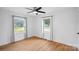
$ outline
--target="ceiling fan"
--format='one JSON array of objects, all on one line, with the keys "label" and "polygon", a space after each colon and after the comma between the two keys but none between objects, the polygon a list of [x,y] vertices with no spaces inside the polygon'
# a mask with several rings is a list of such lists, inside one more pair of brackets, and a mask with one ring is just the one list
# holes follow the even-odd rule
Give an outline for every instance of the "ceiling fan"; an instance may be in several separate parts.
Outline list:
[{"label": "ceiling fan", "polygon": [[40,13],[47,13],[43,11],[39,11],[43,8],[41,7],[33,7],[33,9],[29,8],[25,8],[32,11],[26,13],[35,13],[37,16],[39,12]]}]

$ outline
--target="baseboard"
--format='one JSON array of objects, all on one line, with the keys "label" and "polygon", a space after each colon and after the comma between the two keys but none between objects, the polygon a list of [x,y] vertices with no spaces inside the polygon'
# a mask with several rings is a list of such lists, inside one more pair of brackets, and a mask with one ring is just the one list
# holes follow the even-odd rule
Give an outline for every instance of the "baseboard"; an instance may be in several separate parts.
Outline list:
[{"label": "baseboard", "polygon": [[0,47],[3,46],[4,46],[17,42],[18,42],[26,39],[21,39],[23,40],[19,40],[14,42],[8,42],[0,45]]},{"label": "baseboard", "polygon": [[10,44],[12,43],[8,42],[7,43],[1,44],[0,47],[3,46]]},{"label": "baseboard", "polygon": [[43,39],[40,37],[36,36],[32,36],[28,38],[34,38]]},{"label": "baseboard", "polygon": [[[36,39],[41,39],[46,40],[48,39],[41,38],[43,37],[35,36],[30,36],[32,37],[25,38],[21,40],[13,42],[9,42],[4,44],[1,44],[0,46],[4,46],[10,44],[21,41],[27,39],[35,38]],[[52,41],[50,40],[48,40],[48,41]]]},{"label": "baseboard", "polygon": [[44,39],[44,38],[37,36],[33,36],[29,37],[29,39],[33,38],[37,39],[41,39],[50,41],[54,41],[52,40]]},{"label": "baseboard", "polygon": [[[26,39],[25,37],[24,39],[13,42],[9,42],[1,44],[0,43],[0,47],[3,46],[4,46],[17,42],[21,41]],[[40,38],[36,36],[30,36],[32,37],[28,37],[27,39],[31,38]]]}]

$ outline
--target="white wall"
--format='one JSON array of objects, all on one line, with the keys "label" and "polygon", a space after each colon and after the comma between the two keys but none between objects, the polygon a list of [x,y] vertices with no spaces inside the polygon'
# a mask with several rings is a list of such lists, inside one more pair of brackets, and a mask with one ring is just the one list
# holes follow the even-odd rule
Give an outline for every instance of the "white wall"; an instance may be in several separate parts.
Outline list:
[{"label": "white wall", "polygon": [[33,26],[33,21],[34,17],[26,15],[20,14],[7,10],[3,9],[5,8],[0,8],[0,45],[4,45],[5,44],[10,43],[11,39],[10,41],[11,37],[10,39],[12,32],[12,15],[20,16],[25,17],[27,17],[27,25],[28,23],[27,27],[29,28],[27,28],[28,34],[27,32],[28,36],[28,37],[32,36],[34,31],[31,29],[33,29],[32,24]]},{"label": "white wall", "polygon": [[[79,8],[77,8],[77,19],[76,23],[77,21],[76,25],[77,29],[76,27],[76,33],[79,33]],[[79,48],[79,34],[77,34],[76,38],[77,42],[76,43]]]},{"label": "white wall", "polygon": [[[77,34],[76,28],[77,30],[76,26],[77,28],[76,24],[77,26],[77,13],[76,8],[65,8],[65,9],[58,11],[53,12],[49,14],[48,13],[47,16],[51,16],[49,15],[53,16],[53,40],[55,41],[69,45],[75,46],[79,47],[77,44],[78,42],[76,38],[76,32]],[[42,24],[41,25],[42,18],[41,17],[43,16],[37,16],[37,22],[35,22],[39,25],[37,26],[36,24],[37,28],[36,26],[37,30],[37,34],[38,32],[37,36],[43,37],[42,36],[41,30],[42,26],[41,28]],[[46,16],[46,15],[42,15],[45,16]]]},{"label": "white wall", "polygon": [[75,46],[76,46],[77,41],[76,36],[76,22],[77,24],[76,19],[77,21],[76,10],[73,8],[69,8],[69,9],[58,12],[57,11],[54,15],[53,29],[53,39],[58,42],[59,42],[70,45]]}]

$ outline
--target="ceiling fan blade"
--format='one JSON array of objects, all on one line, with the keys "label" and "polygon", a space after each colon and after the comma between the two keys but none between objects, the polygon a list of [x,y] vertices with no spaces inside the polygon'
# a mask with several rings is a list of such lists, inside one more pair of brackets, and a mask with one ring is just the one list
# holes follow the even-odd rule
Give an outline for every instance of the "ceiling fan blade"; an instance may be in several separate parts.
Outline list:
[{"label": "ceiling fan blade", "polygon": [[35,10],[37,11],[41,9],[43,7],[39,7]]},{"label": "ceiling fan blade", "polygon": [[27,8],[25,9],[32,10],[34,9]]},{"label": "ceiling fan blade", "polygon": [[43,13],[47,13],[43,11],[38,11],[36,12]]},{"label": "ceiling fan blade", "polygon": [[37,7],[33,7],[35,11],[37,8]]},{"label": "ceiling fan blade", "polygon": [[29,12],[26,13],[31,13],[35,11],[33,10]]}]

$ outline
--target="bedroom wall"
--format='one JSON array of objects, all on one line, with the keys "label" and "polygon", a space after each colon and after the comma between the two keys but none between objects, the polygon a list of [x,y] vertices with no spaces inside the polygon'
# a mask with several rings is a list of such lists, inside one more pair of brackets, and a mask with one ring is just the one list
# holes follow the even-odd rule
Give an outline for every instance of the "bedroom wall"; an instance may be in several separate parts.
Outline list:
[{"label": "bedroom wall", "polygon": [[[77,23],[77,13],[76,8],[66,8],[64,9],[59,11],[55,11],[50,13],[46,15],[42,15],[44,16],[48,16],[53,15],[53,40],[55,41],[69,45],[75,46],[79,47],[77,44],[77,40],[76,36],[77,30],[76,32],[77,27],[76,29],[77,25],[76,27]],[[42,37],[41,27],[42,28],[41,26],[43,25],[41,24],[42,18],[41,17],[43,16],[37,16],[37,22],[35,22],[39,25],[37,26],[36,24],[37,28],[36,26],[37,30],[37,32],[38,34],[36,35]]]},{"label": "bedroom wall", "polygon": [[28,33],[27,33],[29,38],[31,36],[32,36],[34,31],[33,30],[33,26],[32,28],[33,22],[34,17],[26,15],[20,14],[7,10],[3,9],[5,8],[0,8],[0,46],[5,44],[10,43],[11,40],[10,39],[12,31],[12,15],[20,16],[27,17],[27,25],[28,23],[27,27],[29,27],[27,29]]},{"label": "bedroom wall", "polygon": [[74,8],[69,8],[69,9],[58,12],[57,11],[54,15],[53,29],[53,35],[54,33],[53,37],[54,41],[55,41],[66,44],[74,46],[77,46],[76,31],[77,17],[76,9]]},{"label": "bedroom wall", "polygon": [[[77,21],[76,28],[77,26],[76,30],[76,33],[79,33],[79,8],[77,8]],[[77,42],[76,43],[78,46],[79,48],[79,34],[76,34],[76,38]]]}]

